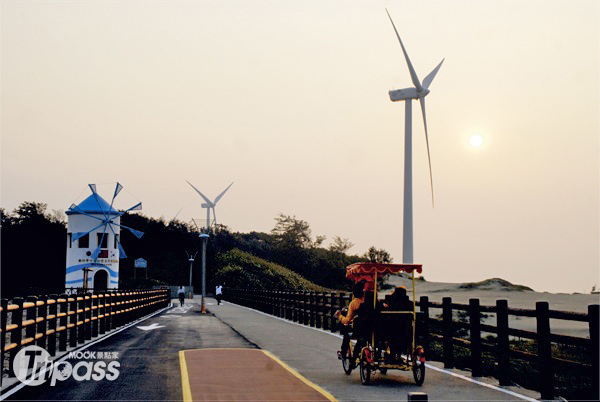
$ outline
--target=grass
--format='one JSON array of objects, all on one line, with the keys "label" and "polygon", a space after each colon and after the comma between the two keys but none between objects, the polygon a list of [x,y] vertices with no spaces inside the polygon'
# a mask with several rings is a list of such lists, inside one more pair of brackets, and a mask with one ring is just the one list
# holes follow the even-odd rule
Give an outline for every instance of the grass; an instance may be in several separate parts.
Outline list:
[{"label": "grass", "polygon": [[297,273],[283,266],[273,263],[237,249],[234,249],[220,256],[222,268],[216,272],[215,279],[226,286],[233,288],[262,289],[301,290],[322,292],[330,290],[306,279]]}]

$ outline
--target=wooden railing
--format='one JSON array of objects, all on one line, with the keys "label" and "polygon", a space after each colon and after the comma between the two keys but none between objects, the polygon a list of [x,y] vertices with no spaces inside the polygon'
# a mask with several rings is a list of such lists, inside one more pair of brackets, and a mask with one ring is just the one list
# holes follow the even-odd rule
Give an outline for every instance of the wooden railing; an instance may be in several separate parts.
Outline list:
[{"label": "wooden railing", "polygon": [[[543,399],[552,399],[555,395],[555,376],[561,371],[575,368],[587,374],[592,386],[583,391],[592,399],[598,399],[599,357],[599,304],[589,305],[587,314],[550,310],[547,302],[537,302],[535,310],[509,308],[507,300],[497,300],[496,306],[481,306],[478,299],[470,299],[469,304],[455,304],[450,297],[443,298],[443,303],[430,302],[425,295],[417,302],[418,312],[419,342],[428,350],[434,343],[441,346],[441,359],[447,369],[455,367],[455,347],[468,349],[467,365],[474,377],[482,376],[482,353],[492,354],[494,361],[494,374],[502,386],[520,382],[510,365],[516,360],[525,360],[539,371],[536,387]],[[226,288],[223,293],[225,300],[306,325],[334,332],[338,330],[337,321],[333,315],[335,311],[345,306],[350,300],[350,295],[343,292],[324,293],[303,291],[259,290]],[[549,319],[555,319],[588,323],[590,338],[583,338],[556,334],[551,332]],[[589,362],[577,361],[552,356],[553,346],[557,344],[578,348],[580,355],[589,356]],[[536,322],[536,333],[509,327],[509,316],[534,318]],[[514,346],[517,339],[530,339],[534,352],[520,350]],[[496,325],[483,324],[481,318],[484,313],[495,314]],[[439,319],[432,315],[432,310],[440,310]],[[482,333],[493,336],[482,340]],[[458,320],[455,313],[461,313],[463,318]],[[459,332],[469,335],[458,336]]]},{"label": "wooden railing", "polygon": [[5,357],[9,359],[9,377],[14,375],[12,365],[15,356],[22,347],[34,344],[46,349],[51,356],[56,355],[57,350],[61,352],[66,351],[68,346],[75,347],[109,331],[138,319],[168,305],[170,300],[167,289],[156,289],[154,290],[104,291],[93,293],[84,293],[41,296],[30,296],[26,298],[1,299],[0,314],[0,339],[1,365],[5,368]]}]

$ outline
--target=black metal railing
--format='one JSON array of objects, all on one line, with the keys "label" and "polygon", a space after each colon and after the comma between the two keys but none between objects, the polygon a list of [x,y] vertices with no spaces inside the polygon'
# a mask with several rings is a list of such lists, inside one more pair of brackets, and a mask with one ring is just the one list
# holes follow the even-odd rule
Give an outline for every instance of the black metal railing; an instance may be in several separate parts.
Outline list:
[{"label": "black metal railing", "polygon": [[[517,362],[525,362],[525,371],[533,369],[538,373],[526,386],[540,391],[542,399],[552,399],[557,393],[556,378],[566,371],[573,370],[587,379],[587,383],[580,387],[579,394],[591,399],[598,399],[599,357],[599,304],[589,305],[587,313],[580,313],[550,310],[547,302],[537,302],[535,310],[509,308],[507,300],[498,300],[494,306],[481,306],[479,299],[470,299],[469,304],[455,304],[450,297],[444,297],[442,303],[430,302],[427,296],[423,296],[416,303],[420,310],[418,316],[419,342],[428,350],[437,350],[436,357],[443,362],[446,368],[462,367],[470,369],[473,377],[481,377],[484,373],[484,361],[489,363],[485,374],[490,373],[498,378],[500,385],[509,385],[514,382],[523,384],[522,371],[516,366]],[[225,300],[306,325],[336,332],[338,327],[334,312],[343,307],[350,301],[350,295],[343,292],[322,292],[283,290],[262,290],[226,288],[223,293]],[[551,333],[550,319],[588,323],[589,339]],[[529,317],[536,320],[536,332],[509,327],[509,317]],[[574,357],[566,358],[558,351],[559,347],[574,349]],[[485,313],[495,316],[495,325],[481,323]],[[432,310],[441,311],[437,316],[432,315]]]}]

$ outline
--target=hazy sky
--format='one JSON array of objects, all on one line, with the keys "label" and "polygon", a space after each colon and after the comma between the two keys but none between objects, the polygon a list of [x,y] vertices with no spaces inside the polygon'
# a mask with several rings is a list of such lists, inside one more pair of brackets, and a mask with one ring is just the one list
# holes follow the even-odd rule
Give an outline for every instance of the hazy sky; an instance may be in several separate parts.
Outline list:
[{"label": "hazy sky", "polygon": [[[212,199],[234,180],[235,183],[217,206],[218,220],[237,231],[270,231],[279,212],[309,221],[314,235],[341,236],[356,243],[350,251],[360,255],[371,245],[387,249],[397,262],[401,262],[404,123],[404,103],[391,103],[387,90],[412,86],[404,58],[384,8],[390,11],[421,81],[442,59],[446,58],[426,97],[436,206],[432,210],[423,127],[418,104],[413,102],[415,262],[424,263],[424,275],[428,280],[458,282],[500,277],[541,291],[588,292],[599,280],[599,148],[600,2],[596,1],[252,1],[125,2],[65,1],[5,1],[1,1],[1,207],[11,210],[24,201],[46,202],[50,209],[65,209],[89,195],[86,184],[120,182],[126,187],[119,207],[129,207],[139,198],[147,215],[171,220],[182,207],[178,219],[204,218],[200,197],[185,183],[187,179]],[[470,145],[470,138],[477,133],[485,142],[478,149]]]}]

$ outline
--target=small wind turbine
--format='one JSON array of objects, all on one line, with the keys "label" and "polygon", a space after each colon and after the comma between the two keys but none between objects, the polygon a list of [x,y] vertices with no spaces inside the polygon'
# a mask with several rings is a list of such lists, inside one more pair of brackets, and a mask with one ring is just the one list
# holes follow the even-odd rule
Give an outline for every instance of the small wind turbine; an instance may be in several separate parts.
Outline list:
[{"label": "small wind turbine", "polygon": [[412,100],[417,98],[420,102],[424,125],[430,176],[430,182],[432,194],[432,206],[434,201],[433,192],[433,183],[426,117],[425,98],[430,92],[428,88],[436,75],[442,64],[444,59],[435,67],[433,71],[426,76],[422,83],[420,82],[397,30],[389,13],[386,9],[388,15],[401,46],[408,68],[414,88],[408,88],[389,91],[390,100],[394,102],[401,101],[405,101],[405,148],[404,171],[404,199],[403,222],[403,263],[408,264],[413,263],[413,210],[412,187]]},{"label": "small wind turbine", "polygon": [[233,182],[221,193],[212,201],[209,199],[188,181],[185,181],[190,185],[206,202],[202,204],[201,203],[201,207],[207,209],[207,233],[210,228],[210,212],[212,208],[214,218],[215,226],[217,221],[216,216],[215,207],[218,202],[233,184]]}]

